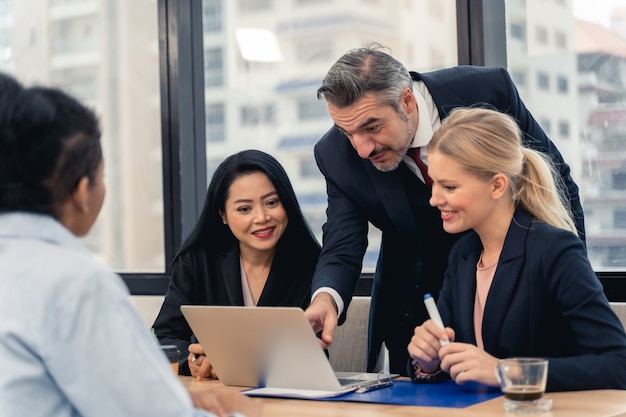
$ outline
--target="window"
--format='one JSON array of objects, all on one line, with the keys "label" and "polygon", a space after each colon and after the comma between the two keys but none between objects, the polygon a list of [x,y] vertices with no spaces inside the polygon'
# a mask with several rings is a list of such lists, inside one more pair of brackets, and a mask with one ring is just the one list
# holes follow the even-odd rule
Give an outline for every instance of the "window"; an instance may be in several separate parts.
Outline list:
[{"label": "window", "polygon": [[276,112],[274,104],[269,104],[265,105],[244,105],[241,109],[241,126],[254,126],[263,124],[270,125],[276,123]]},{"label": "window", "polygon": [[560,94],[561,93],[568,93],[568,78],[565,76],[558,76],[557,79],[557,88]]},{"label": "window", "polygon": [[98,257],[117,272],[164,273],[165,267],[161,141],[157,3],[153,1],[131,1],[110,14],[110,1],[36,0],[0,1],[0,15],[11,15],[10,19],[0,19],[0,33],[13,36],[0,36],[0,58],[3,68],[13,73],[25,84],[41,83],[62,88],[95,110],[100,120],[106,169],[107,194],[103,208],[91,232],[82,240]]},{"label": "window", "polygon": [[221,86],[224,82],[223,59],[223,52],[222,48],[206,48],[205,53],[204,67],[205,69],[205,84],[208,86]]},{"label": "window", "polygon": [[561,31],[557,31],[555,34],[555,46],[560,49],[566,49],[567,47],[567,35]]},{"label": "window", "polygon": [[318,178],[320,174],[314,158],[312,156],[308,157],[303,157],[300,161],[300,178]]},{"label": "window", "polygon": [[[602,274],[624,273],[626,265],[626,241],[623,230],[626,225],[626,203],[624,166],[626,162],[626,83],[620,73],[626,62],[621,52],[626,45],[623,13],[616,12],[626,7],[626,1],[602,2],[581,0],[557,1],[542,5],[536,0],[507,0],[507,20],[525,19],[528,27],[536,27],[536,45],[530,43],[527,50],[511,47],[507,49],[508,67],[515,67],[522,64],[537,71],[537,83],[519,90],[527,106],[546,131],[550,131],[550,120],[556,121],[553,139],[571,168],[573,177],[579,186],[586,224],[588,253],[595,270]],[[550,77],[554,77],[556,93],[542,94],[549,91]],[[554,45],[548,44],[547,26],[554,35]],[[517,38],[508,33],[507,42],[513,45]],[[585,45],[576,42],[581,39],[586,39]],[[617,43],[610,43],[608,39],[614,39]]]},{"label": "window", "polygon": [[607,251],[606,261],[610,260],[614,260],[613,268],[614,267],[621,269],[626,268],[626,248],[622,245],[617,246],[608,246]]},{"label": "window", "polygon": [[11,60],[12,51],[11,44],[11,36],[9,27],[0,27],[0,69],[6,70],[4,67],[9,65]]},{"label": "window", "polygon": [[512,70],[511,73],[512,78],[514,82],[518,88],[526,86],[527,80],[526,72],[522,70]]},{"label": "window", "polygon": [[306,97],[308,98],[302,98],[297,101],[297,119],[300,121],[306,121],[311,120],[322,119],[326,120],[328,116],[327,110],[324,102],[314,99]]},{"label": "window", "polygon": [[[108,0],[0,0],[0,69],[11,71],[25,82],[55,83],[87,101],[100,115],[107,168],[107,194],[105,206],[93,230],[84,241],[97,256],[123,275],[134,292],[134,276],[149,283],[138,292],[162,295],[168,278],[163,273],[176,245],[167,239],[168,230],[180,241],[195,217],[184,209],[203,203],[206,180],[225,156],[244,148],[256,147],[276,154],[287,170],[311,227],[320,239],[325,216],[325,185],[312,157],[312,147],[332,123],[316,105],[315,92],[329,66],[346,49],[373,41],[384,43],[410,70],[422,71],[464,63],[508,66],[524,101],[564,155],[579,186],[586,215],[589,254],[595,269],[603,276],[616,277],[617,290],[626,277],[626,239],[623,232],[626,180],[622,170],[626,148],[626,89],[621,73],[626,63],[617,44],[607,43],[605,37],[625,36],[618,12],[611,21],[612,8],[626,7],[626,0],[606,1],[570,0],[506,0],[507,62],[492,62],[490,57],[476,59],[461,42],[457,48],[457,4],[457,0],[403,0],[402,19],[389,12],[388,2],[365,0],[357,2],[334,1],[310,2],[302,7],[294,1],[252,0],[135,0],[127,2]],[[179,23],[178,30],[204,34],[204,54],[192,64],[158,47],[174,41],[171,22]],[[271,52],[266,43],[256,47],[261,56],[273,56],[268,63],[243,58],[233,35],[236,28],[257,28],[275,35]],[[203,147],[197,158],[206,159],[195,177],[185,172],[187,165],[168,167],[168,162],[177,160],[161,150],[180,156],[201,141]],[[583,19],[595,25],[596,45],[615,45],[615,53],[606,47],[583,52],[576,46],[576,31],[584,30]],[[192,96],[199,84],[192,84],[190,72],[206,79],[204,86],[205,103],[196,108],[185,103],[179,110],[174,105],[184,90]],[[376,263],[381,234],[372,225],[363,270],[371,273]],[[197,192],[172,196],[171,184],[187,184],[198,182]],[[204,137],[196,138],[185,116],[203,118]],[[487,36],[477,49],[484,48],[487,56],[494,49],[493,37]],[[165,63],[181,73],[160,71]],[[458,9],[460,20],[468,19],[467,10]],[[176,205],[184,213],[173,216],[171,205]],[[467,40],[470,34],[460,32],[458,39]],[[154,275],[164,279],[154,288]],[[624,286],[617,295],[626,301]],[[170,140],[176,128],[181,137]],[[491,19],[492,9],[482,10]],[[556,87],[549,92],[552,76]],[[163,163],[167,182],[162,182]],[[161,98],[173,100],[162,106]]]},{"label": "window", "polygon": [[[391,53],[403,62],[410,70],[423,71],[458,64],[456,26],[456,0],[408,1],[402,9],[403,19],[389,13],[389,3],[380,1],[368,1],[366,6],[355,7],[355,2],[323,0],[272,1],[264,0],[237,0],[237,8],[229,10],[222,30],[237,33],[238,29],[247,29],[256,36],[247,37],[239,30],[240,39],[205,37],[205,50],[222,49],[220,54],[204,53],[205,66],[221,69],[222,84],[207,82],[204,89],[207,111],[206,152],[209,160],[218,160],[244,148],[256,147],[276,155],[287,171],[313,232],[321,239],[321,227],[325,219],[326,200],[325,183],[313,159],[313,145],[332,125],[325,102],[317,100],[316,91],[329,68],[341,54],[351,48],[377,41],[389,47]],[[362,269],[367,272],[373,271],[380,243],[378,232],[372,226],[369,238],[370,246]],[[263,105],[272,102],[273,122],[265,121]],[[255,135],[241,135],[242,130],[248,131],[253,125]],[[207,109],[217,101],[224,104],[217,109]]]},{"label": "window", "polygon": [[223,20],[222,11],[222,0],[203,0],[203,27],[204,31],[208,33],[213,32],[218,32],[222,30],[222,24]]},{"label": "window", "polygon": [[252,126],[260,124],[261,120],[260,109],[256,107],[252,106],[243,106],[241,109],[241,124],[244,126]]},{"label": "window", "polygon": [[614,225],[615,229],[626,229],[626,209],[622,208],[621,208],[614,210]]},{"label": "window", "polygon": [[559,131],[559,136],[562,138],[569,138],[570,134],[570,126],[568,121],[560,121],[558,125]]},{"label": "window", "polygon": [[525,41],[526,34],[525,27],[521,24],[516,23],[512,23],[510,26],[510,34],[511,38],[523,41],[524,39]]},{"label": "window", "polygon": [[552,134],[551,133],[551,122],[549,118],[541,118],[539,121],[539,123],[541,127],[545,132],[548,135]]},{"label": "window", "polygon": [[550,78],[548,73],[546,72],[539,72],[537,75],[537,85],[539,90],[549,90],[550,86]]},{"label": "window", "polygon": [[612,183],[614,189],[617,190],[626,190],[626,171],[622,168],[620,168],[620,169],[613,172],[613,176]]},{"label": "window", "polygon": [[99,46],[98,37],[100,33],[96,30],[98,15],[93,13],[91,16],[82,16],[73,18],[59,19],[57,20],[51,19],[51,36],[53,40],[53,52],[57,54],[84,53],[92,51]]},{"label": "window", "polygon": [[206,105],[206,134],[208,142],[223,142],[226,140],[225,133],[225,122],[224,105],[221,103],[214,103]]}]

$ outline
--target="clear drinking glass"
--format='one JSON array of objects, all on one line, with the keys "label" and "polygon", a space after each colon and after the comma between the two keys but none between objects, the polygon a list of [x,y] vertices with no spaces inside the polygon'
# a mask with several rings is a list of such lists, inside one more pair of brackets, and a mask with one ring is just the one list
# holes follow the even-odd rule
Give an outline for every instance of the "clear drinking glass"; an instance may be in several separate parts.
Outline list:
[{"label": "clear drinking glass", "polygon": [[547,380],[548,360],[537,358],[510,358],[500,360],[497,366],[497,375],[500,381],[501,388],[504,395],[504,407],[507,412],[518,413],[537,413],[550,411],[552,407],[552,399],[548,398],[544,396]]}]

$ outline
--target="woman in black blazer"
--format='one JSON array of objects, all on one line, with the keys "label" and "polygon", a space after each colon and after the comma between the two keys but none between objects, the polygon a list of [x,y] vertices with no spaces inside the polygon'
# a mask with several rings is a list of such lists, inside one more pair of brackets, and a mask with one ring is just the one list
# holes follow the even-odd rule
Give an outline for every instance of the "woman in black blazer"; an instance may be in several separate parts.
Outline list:
[{"label": "woman in black blazer", "polygon": [[435,134],[428,147],[429,174],[435,180],[430,205],[439,208],[445,231],[451,233],[471,232],[462,237],[453,247],[437,304],[446,328],[441,330],[431,319],[416,327],[408,350],[412,360],[412,376],[415,381],[438,379],[437,373],[445,372],[458,383],[473,381],[494,386],[499,385],[494,369],[499,359],[517,356],[543,357],[549,359],[547,391],[594,389],[626,389],[626,337],[623,326],[610,307],[601,285],[590,264],[567,207],[559,197],[552,166],[539,152],[522,147],[519,127],[511,117],[493,110],[474,108],[454,110]]},{"label": "woman in black blazer", "polygon": [[183,354],[179,368],[181,374],[201,377],[216,376],[202,352],[180,310],[180,305],[287,306],[306,308],[310,301],[311,281],[320,250],[319,244],[307,225],[286,172],[275,158],[259,150],[245,150],[230,156],[221,163],[214,174],[208,189],[204,207],[194,230],[184,243],[173,261],[170,284],[160,312],[153,326],[155,333],[161,344],[175,344]]}]

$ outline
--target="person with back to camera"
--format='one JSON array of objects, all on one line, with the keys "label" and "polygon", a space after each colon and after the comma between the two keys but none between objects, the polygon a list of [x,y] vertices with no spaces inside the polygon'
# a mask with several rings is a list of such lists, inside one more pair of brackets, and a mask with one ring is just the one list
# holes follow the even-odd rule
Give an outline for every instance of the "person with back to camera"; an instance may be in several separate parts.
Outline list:
[{"label": "person with back to camera", "polygon": [[381,246],[373,281],[368,346],[368,371],[374,370],[383,341],[389,351],[390,372],[408,375],[409,358],[406,349],[415,327],[428,318],[422,299],[425,293],[437,295],[440,289],[450,248],[459,237],[443,232],[439,212],[427,204],[432,192],[427,185],[425,148],[434,132],[453,108],[485,103],[512,115],[524,133],[524,145],[547,154],[557,165],[579,234],[584,237],[583,214],[576,185],[570,175],[570,169],[555,146],[541,129],[522,102],[508,73],[502,68],[461,66],[420,74],[408,71],[401,63],[375,45],[348,51],[331,67],[317,93],[326,103],[334,125],[315,145],[315,159],[326,181],[328,200],[327,221],[323,229],[323,247],[313,281],[313,297],[306,314],[314,330],[322,332],[323,347],[331,343],[338,320],[343,321],[361,272],[362,261],[367,247],[368,221],[382,231]]},{"label": "person with back to camera", "polygon": [[[470,108],[453,110],[427,146],[429,173],[433,181],[430,204],[440,212],[445,232],[455,234],[471,231],[458,240],[452,249],[441,292],[437,302],[445,330],[429,319],[416,328],[408,350],[415,366],[414,381],[438,379],[435,374],[443,371],[460,384],[471,381],[499,387],[495,371],[497,360],[509,357],[541,357],[549,359],[547,391],[594,389],[626,389],[626,335],[619,319],[609,305],[600,282],[593,270],[565,203],[561,200],[552,164],[543,154],[522,146],[522,134],[511,116],[489,109]],[[453,342],[444,345],[440,340]]]},{"label": "person with back to camera", "polygon": [[244,150],[228,157],[217,168],[210,183],[201,215],[193,231],[184,243],[173,261],[170,284],[160,312],[153,327],[161,344],[175,344],[184,354],[179,368],[181,373],[200,378],[217,376],[200,345],[192,342],[195,338],[180,310],[180,305],[286,306],[306,308],[310,300],[311,281],[320,250],[319,244],[307,225],[286,172],[273,156],[258,150]]},{"label": "person with back to camera", "polygon": [[174,374],[163,352],[134,309],[122,279],[96,260],[77,238],[88,233],[102,208],[105,192],[103,177],[104,163],[101,146],[99,124],[94,113],[60,90],[42,87],[23,88],[12,76],[0,74],[0,272],[0,408],[2,415],[38,417],[185,416],[225,416],[245,413],[249,417],[260,416],[261,403],[234,392],[187,391]]}]

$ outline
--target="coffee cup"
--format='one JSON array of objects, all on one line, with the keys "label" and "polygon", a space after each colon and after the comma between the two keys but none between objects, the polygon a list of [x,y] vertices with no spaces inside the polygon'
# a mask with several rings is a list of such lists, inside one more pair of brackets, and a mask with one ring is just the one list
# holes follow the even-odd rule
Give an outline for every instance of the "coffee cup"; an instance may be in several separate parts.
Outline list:
[{"label": "coffee cup", "polygon": [[500,360],[497,365],[496,371],[504,397],[504,407],[507,412],[518,413],[534,413],[551,411],[552,405],[552,399],[544,397],[547,381],[548,360],[537,358],[509,358]]}]

